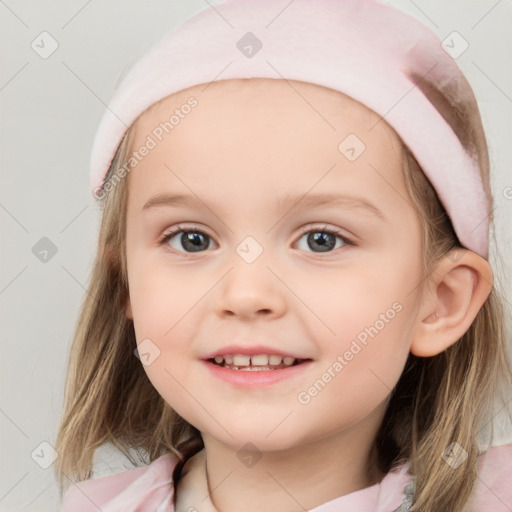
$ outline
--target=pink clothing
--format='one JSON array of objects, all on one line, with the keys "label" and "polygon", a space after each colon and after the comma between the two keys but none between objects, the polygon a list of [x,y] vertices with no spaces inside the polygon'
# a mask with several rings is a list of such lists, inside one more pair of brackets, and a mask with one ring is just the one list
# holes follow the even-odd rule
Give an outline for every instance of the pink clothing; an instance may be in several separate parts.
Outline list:
[{"label": "pink clothing", "polygon": [[[62,512],[139,512],[176,512],[171,503],[174,487],[171,483],[171,477],[176,458],[173,454],[165,454],[148,465],[116,474],[80,482],[69,488],[64,495]],[[512,512],[512,445],[490,447],[480,458],[475,498],[472,503],[471,512]],[[392,472],[388,473],[381,482],[372,486],[334,499],[316,507],[308,512],[394,512],[405,500],[404,488],[410,480],[406,465]]]}]

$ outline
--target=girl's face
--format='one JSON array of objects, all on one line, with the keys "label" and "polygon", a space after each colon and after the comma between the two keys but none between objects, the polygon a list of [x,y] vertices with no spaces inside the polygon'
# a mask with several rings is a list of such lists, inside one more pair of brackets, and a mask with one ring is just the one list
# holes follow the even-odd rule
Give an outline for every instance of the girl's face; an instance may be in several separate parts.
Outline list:
[{"label": "girl's face", "polygon": [[[127,262],[130,294],[125,313],[133,322],[144,369],[158,392],[186,421],[223,444],[239,448],[250,442],[261,450],[285,449],[346,432],[359,432],[374,435],[382,420],[386,402],[404,367],[417,326],[421,276],[420,226],[403,185],[401,147],[397,135],[379,116],[357,102],[333,90],[311,84],[269,79],[221,81],[188,89],[165,99],[138,119],[133,147],[141,161],[128,174],[129,194],[127,209]],[[261,371],[222,368],[207,360],[215,355],[242,366],[248,364],[248,357],[228,359],[238,354],[255,356],[254,366],[263,365]],[[303,361],[287,369],[263,369],[282,355]]]}]

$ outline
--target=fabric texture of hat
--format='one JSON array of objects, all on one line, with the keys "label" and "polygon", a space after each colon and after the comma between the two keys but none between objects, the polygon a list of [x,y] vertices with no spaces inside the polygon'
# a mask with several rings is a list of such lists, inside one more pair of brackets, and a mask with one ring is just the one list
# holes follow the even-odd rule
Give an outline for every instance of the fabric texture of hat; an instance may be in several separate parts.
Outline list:
[{"label": "fabric texture of hat", "polygon": [[411,151],[436,191],[449,216],[460,243],[487,259],[491,200],[490,191],[481,178],[479,169],[488,174],[488,159],[479,157],[483,133],[478,114],[464,118],[459,112],[478,112],[477,102],[469,84],[450,53],[450,44],[445,44],[423,24],[399,10],[376,0],[293,0],[285,10],[277,0],[226,0],[202,11],[166,35],[135,63],[117,87],[97,130],[91,154],[90,187],[97,197],[116,151],[127,129],[148,107],[171,94],[194,85],[229,79],[258,77],[309,82],[343,92],[372,109],[395,130]]}]

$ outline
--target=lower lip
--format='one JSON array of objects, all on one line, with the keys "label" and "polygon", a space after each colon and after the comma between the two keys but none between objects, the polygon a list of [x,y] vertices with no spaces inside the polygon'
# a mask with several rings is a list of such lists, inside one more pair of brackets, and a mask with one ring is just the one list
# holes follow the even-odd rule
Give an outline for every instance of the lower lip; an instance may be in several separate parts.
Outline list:
[{"label": "lower lip", "polygon": [[261,371],[241,370],[235,370],[222,367],[215,364],[207,360],[202,360],[213,376],[231,384],[244,387],[257,387],[273,385],[281,381],[295,377],[305,371],[312,361],[306,361],[300,364],[281,369]]}]

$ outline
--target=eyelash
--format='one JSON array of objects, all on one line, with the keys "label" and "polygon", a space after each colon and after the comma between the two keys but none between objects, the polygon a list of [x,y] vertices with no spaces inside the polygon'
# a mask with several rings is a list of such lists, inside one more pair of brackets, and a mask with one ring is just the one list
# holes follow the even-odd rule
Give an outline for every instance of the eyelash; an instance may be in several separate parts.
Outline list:
[{"label": "eyelash", "polygon": [[[343,236],[339,230],[325,226],[321,228],[311,227],[302,228],[298,241],[306,234],[312,232],[328,233],[340,238],[345,245],[355,246],[356,244],[351,240],[345,236]],[[182,225],[178,225],[175,229],[165,234],[161,239],[159,243],[161,245],[165,244],[178,233],[187,232],[198,233],[206,236],[211,239],[213,239],[208,234],[200,230],[193,228],[188,228]],[[334,252],[334,250],[326,253],[327,254]],[[192,253],[182,252],[186,254],[194,254]],[[316,254],[323,254],[321,253],[313,253]],[[203,250],[198,252],[204,252]],[[181,252],[183,251],[176,251]]]}]

